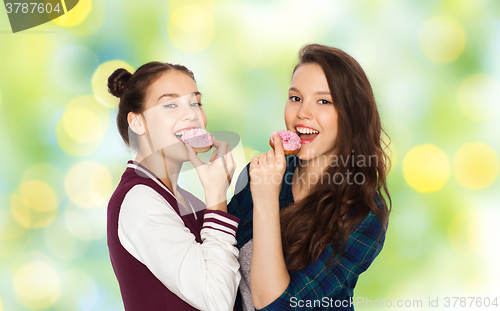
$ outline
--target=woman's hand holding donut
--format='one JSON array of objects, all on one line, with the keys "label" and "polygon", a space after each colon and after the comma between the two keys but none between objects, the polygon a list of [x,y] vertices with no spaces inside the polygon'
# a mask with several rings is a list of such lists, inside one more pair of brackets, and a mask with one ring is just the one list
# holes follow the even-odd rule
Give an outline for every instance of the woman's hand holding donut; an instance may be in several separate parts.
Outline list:
[{"label": "woman's hand holding donut", "polygon": [[185,144],[188,152],[188,158],[196,169],[205,192],[205,197],[207,209],[217,209],[221,202],[226,202],[226,194],[228,189],[236,166],[231,153],[231,149],[229,143],[219,140],[212,136],[215,150],[209,163],[205,163],[200,160],[191,146]]},{"label": "woman's hand holding donut", "polygon": [[254,206],[265,204],[271,200],[278,200],[283,178],[286,168],[286,161],[283,147],[281,139],[279,135],[275,133],[274,138],[274,150],[270,149],[267,154],[265,153],[261,153],[260,157],[254,157],[251,162],[249,171],[250,177],[250,185]]}]

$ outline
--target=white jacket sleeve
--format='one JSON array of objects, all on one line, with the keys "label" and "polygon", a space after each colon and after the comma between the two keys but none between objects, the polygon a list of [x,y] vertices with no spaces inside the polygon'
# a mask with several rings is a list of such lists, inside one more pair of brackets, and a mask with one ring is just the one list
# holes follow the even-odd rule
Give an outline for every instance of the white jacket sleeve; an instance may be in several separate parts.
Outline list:
[{"label": "white jacket sleeve", "polygon": [[192,306],[201,310],[217,310],[228,311],[233,309],[240,278],[238,258],[238,251],[236,247],[235,233],[238,223],[231,219],[229,214],[222,212],[206,211],[204,217],[204,224],[201,231],[202,245],[196,241],[195,237],[185,225],[181,218],[164,198],[150,187],[143,185],[136,185],[127,194],[122,204],[119,216],[118,236],[122,245],[128,252],[142,263],[172,292]]}]

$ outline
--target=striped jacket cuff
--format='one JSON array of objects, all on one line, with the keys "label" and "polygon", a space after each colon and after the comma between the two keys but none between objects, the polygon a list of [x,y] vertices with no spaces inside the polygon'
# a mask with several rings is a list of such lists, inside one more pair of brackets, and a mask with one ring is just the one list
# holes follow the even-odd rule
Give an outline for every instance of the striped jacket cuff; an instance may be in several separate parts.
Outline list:
[{"label": "striped jacket cuff", "polygon": [[233,215],[228,214],[228,213],[216,210],[205,210],[203,228],[209,228],[221,231],[230,234],[234,236],[236,235],[236,231],[239,223],[239,218]]}]

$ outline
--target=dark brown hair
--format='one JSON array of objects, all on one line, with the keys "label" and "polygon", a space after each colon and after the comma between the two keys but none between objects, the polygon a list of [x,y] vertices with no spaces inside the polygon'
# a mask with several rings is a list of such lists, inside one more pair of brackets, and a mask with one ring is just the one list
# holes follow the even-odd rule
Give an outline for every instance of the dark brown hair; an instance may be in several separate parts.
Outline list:
[{"label": "dark brown hair", "polygon": [[[349,236],[364,217],[371,211],[375,213],[383,224],[385,230],[390,210],[386,201],[382,195],[382,189],[390,203],[391,201],[386,182],[386,178],[390,165],[390,161],[383,148],[381,123],[372,89],[366,74],[356,60],[340,49],[316,44],[304,46],[299,53],[300,61],[293,71],[303,64],[317,64],[323,69],[338,117],[338,133],[335,143],[337,157],[341,159],[363,156],[367,159],[377,159],[376,165],[359,166],[349,160],[338,165],[331,165],[324,173],[330,180],[339,173],[346,177],[350,171],[354,175],[360,172],[364,177],[364,183],[348,182],[347,178],[337,182],[317,182],[310,194],[303,199],[283,209],[280,214],[283,247],[288,270],[297,272],[318,259],[327,246],[332,246],[336,252],[328,264],[332,263],[335,256],[339,254],[337,261],[344,255],[341,245],[345,245]],[[383,203],[383,208],[379,208],[374,201],[379,193]]]},{"label": "dark brown hair", "polygon": [[114,71],[108,78],[108,91],[113,95],[120,98],[119,107],[117,118],[117,125],[119,133],[126,144],[130,146],[136,146],[137,136],[129,137],[129,126],[127,118],[130,112],[139,113],[144,112],[144,105],[147,100],[148,91],[150,86],[161,77],[161,75],[171,70],[177,70],[188,75],[195,81],[194,74],[184,66],[176,64],[157,62],[149,62],[138,68],[136,72],[132,74],[125,69],[121,68]]}]

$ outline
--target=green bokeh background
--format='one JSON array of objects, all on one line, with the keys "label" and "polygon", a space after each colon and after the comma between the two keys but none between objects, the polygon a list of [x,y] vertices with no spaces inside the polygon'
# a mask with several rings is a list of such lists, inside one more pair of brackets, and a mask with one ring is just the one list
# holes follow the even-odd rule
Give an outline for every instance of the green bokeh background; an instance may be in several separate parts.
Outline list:
[{"label": "green bokeh background", "polygon": [[[284,128],[283,112],[292,71],[300,47],[308,43],[320,43],[341,48],[355,57],[364,68],[373,86],[383,124],[391,139],[392,169],[388,179],[394,206],[386,242],[381,254],[359,280],[354,295],[374,301],[423,300],[422,308],[402,307],[406,310],[466,309],[444,307],[445,297],[500,297],[500,228],[500,182],[498,177],[500,118],[500,2],[491,0],[410,1],[406,0],[340,1],[249,1],[209,0],[181,1],[103,1],[81,0],[76,7],[58,20],[12,35],[6,11],[0,12],[0,143],[2,147],[0,166],[0,310],[123,310],[119,289],[109,259],[105,235],[106,204],[120,177],[130,156],[116,129],[116,101],[102,96],[111,61],[120,61],[134,69],[152,60],[184,64],[194,72],[201,92],[210,131],[226,130],[239,133],[247,160],[256,151],[267,151],[269,133]],[[440,308],[429,308],[428,299],[439,299]],[[358,310],[379,309],[361,303]]]}]

